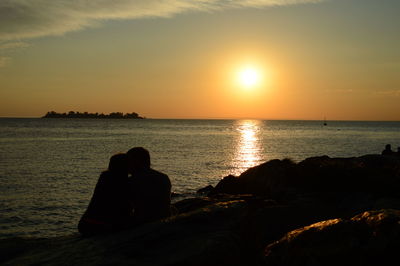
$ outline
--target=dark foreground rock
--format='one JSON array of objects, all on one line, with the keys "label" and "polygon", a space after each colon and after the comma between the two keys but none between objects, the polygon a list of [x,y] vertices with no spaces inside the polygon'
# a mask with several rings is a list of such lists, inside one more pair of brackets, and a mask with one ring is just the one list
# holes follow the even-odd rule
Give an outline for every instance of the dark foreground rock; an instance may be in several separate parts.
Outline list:
[{"label": "dark foreground rock", "polygon": [[202,188],[198,190],[197,191],[198,194],[206,194],[212,191],[214,188],[212,185],[208,185],[208,186]]},{"label": "dark foreground rock", "polygon": [[[230,176],[225,178],[214,188],[208,188],[209,192],[208,196],[182,200],[174,204],[177,215],[168,219],[113,234],[81,239],[78,235],[46,239],[10,239],[0,240],[0,265],[6,265],[108,265],[112,264],[123,265],[314,265],[334,265],[325,263],[331,257],[342,258],[340,265],[346,265],[347,259],[354,265],[368,265],[366,260],[356,260],[364,254],[377,254],[378,257],[391,256],[394,247],[398,247],[400,196],[400,161],[398,157],[371,155],[354,158],[330,158],[326,156],[307,159],[297,164],[289,160],[273,160],[248,170],[238,177]],[[267,245],[267,256],[263,253]],[[351,251],[357,252],[352,258]],[[357,246],[363,251],[356,251]]]},{"label": "dark foreground rock", "polygon": [[[50,265],[123,265],[127,264],[140,265],[244,265],[248,263],[255,266],[262,260],[261,251],[265,241],[260,238],[262,234],[273,240],[290,229],[295,228],[293,223],[290,228],[284,223],[279,213],[287,212],[285,207],[274,206],[273,202],[261,200],[251,201],[244,199],[237,198],[227,201],[220,201],[204,207],[166,220],[110,235],[106,235],[87,238],[81,238],[77,236],[49,239],[9,239],[0,241],[0,245],[2,252],[0,264],[5,265],[27,265],[31,264]],[[262,223],[267,220],[267,216],[274,217],[269,223],[284,225],[279,235],[276,230],[255,230],[258,223]],[[261,208],[264,212],[258,213]]]},{"label": "dark foreground rock", "polygon": [[295,266],[308,265],[324,265],[328,266],[347,265],[397,265],[400,251],[400,210],[386,210],[365,212],[354,217],[348,220],[344,219],[334,219],[321,222],[289,232],[280,240],[275,243],[268,245],[265,251],[266,255],[265,263],[272,266],[277,265]]},{"label": "dark foreground rock", "polygon": [[299,205],[313,207],[322,206],[329,209],[332,214],[341,216],[345,215],[350,216],[366,210],[380,208],[398,208],[400,204],[399,200],[400,182],[400,156],[365,155],[360,157],[348,158],[330,158],[326,156],[309,158],[297,164],[288,159],[282,160],[272,160],[247,170],[238,177],[232,176],[227,176],[208,194],[212,197],[221,193],[228,194],[250,194],[274,199],[289,205]]}]

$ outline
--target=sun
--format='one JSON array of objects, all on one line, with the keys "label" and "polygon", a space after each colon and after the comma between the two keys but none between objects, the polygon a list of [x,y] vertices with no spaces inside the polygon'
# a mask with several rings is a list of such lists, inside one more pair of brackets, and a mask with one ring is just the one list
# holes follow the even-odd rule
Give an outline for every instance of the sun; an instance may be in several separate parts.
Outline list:
[{"label": "sun", "polygon": [[261,76],[260,72],[257,68],[249,66],[242,68],[238,73],[238,81],[240,85],[244,88],[248,89],[253,88],[259,85],[260,85],[261,80]]}]

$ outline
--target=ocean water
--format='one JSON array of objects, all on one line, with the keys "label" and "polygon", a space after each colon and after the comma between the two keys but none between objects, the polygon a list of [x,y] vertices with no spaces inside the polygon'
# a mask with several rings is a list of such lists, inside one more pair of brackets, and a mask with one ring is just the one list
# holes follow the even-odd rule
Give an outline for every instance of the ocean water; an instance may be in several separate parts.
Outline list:
[{"label": "ocean water", "polygon": [[148,119],[144,120],[80,119],[30,119],[0,118],[0,239],[16,236],[31,236],[44,237],[76,233],[77,222],[87,206],[100,172],[107,167],[110,156],[118,152],[125,152],[133,146],[143,146],[149,150],[152,158],[152,167],[169,175],[174,191],[186,197],[194,196],[196,190],[210,184],[214,185],[223,177],[229,174],[238,175],[248,168],[272,159],[290,158],[297,161],[313,156],[348,157],[381,152],[387,143],[391,143],[394,150],[400,145],[400,122],[366,122],[328,121],[328,126],[323,126],[323,121],[273,121],[251,120],[162,120]]}]

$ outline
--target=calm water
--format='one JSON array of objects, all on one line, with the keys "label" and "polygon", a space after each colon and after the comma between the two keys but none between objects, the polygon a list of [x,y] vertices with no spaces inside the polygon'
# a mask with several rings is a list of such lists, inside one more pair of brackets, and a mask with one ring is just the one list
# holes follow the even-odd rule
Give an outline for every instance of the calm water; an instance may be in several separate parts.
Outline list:
[{"label": "calm water", "polygon": [[400,146],[400,122],[328,122],[328,126],[323,126],[321,121],[271,121],[249,120],[89,120],[62,119],[5,119],[0,119],[0,238],[15,236],[43,236],[60,235],[76,232],[76,224],[87,205],[100,172],[106,168],[110,156],[118,152],[124,152],[134,146],[143,146],[151,152],[153,168],[164,172],[170,176],[174,191],[190,197],[197,189],[210,184],[214,185],[223,177],[229,174],[237,175],[249,167],[271,159],[293,158],[296,162],[311,156],[327,155],[333,157],[348,157],[381,152],[385,144],[391,143],[393,148]]}]

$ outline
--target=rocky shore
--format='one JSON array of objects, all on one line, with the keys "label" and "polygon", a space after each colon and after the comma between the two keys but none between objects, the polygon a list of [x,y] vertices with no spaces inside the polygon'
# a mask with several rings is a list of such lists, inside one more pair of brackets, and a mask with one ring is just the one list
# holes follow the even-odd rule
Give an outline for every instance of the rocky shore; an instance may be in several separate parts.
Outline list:
[{"label": "rocky shore", "polygon": [[215,186],[201,189],[198,197],[183,200],[174,204],[178,214],[165,220],[109,235],[82,238],[77,235],[45,239],[27,239],[19,238],[0,240],[0,264],[5,265],[112,265],[280,265],[394,265],[400,250],[400,156],[365,155],[351,158],[330,158],[326,156],[310,158],[298,163],[287,160],[272,160],[247,170],[239,176],[227,176]]}]

